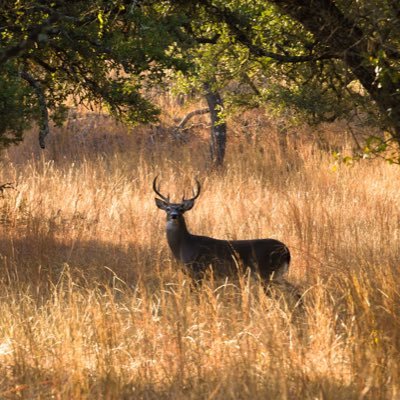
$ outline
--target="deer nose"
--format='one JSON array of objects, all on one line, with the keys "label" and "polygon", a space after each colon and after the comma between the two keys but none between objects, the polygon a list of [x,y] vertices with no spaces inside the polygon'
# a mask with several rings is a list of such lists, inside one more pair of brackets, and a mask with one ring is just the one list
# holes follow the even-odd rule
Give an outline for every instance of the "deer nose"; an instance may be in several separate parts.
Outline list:
[{"label": "deer nose", "polygon": [[174,211],[175,212],[171,212],[170,214],[170,218],[173,219],[177,219],[179,215],[179,213]]}]

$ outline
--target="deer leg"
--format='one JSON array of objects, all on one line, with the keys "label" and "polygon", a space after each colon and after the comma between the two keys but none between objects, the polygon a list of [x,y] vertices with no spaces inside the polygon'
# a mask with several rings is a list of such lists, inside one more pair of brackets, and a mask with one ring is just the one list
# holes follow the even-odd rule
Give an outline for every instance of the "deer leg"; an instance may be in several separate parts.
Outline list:
[{"label": "deer leg", "polygon": [[272,289],[275,288],[284,295],[287,294],[291,300],[291,301],[295,300],[296,307],[298,306],[303,307],[303,301],[302,296],[298,288],[294,285],[283,278],[277,279],[272,279],[267,282],[265,287],[266,294],[270,297],[275,297],[275,294]]},{"label": "deer leg", "polygon": [[198,262],[193,262],[189,264],[186,264],[186,267],[192,279],[193,284],[196,289],[198,289],[201,287],[202,281],[204,277],[204,267],[202,263]]}]

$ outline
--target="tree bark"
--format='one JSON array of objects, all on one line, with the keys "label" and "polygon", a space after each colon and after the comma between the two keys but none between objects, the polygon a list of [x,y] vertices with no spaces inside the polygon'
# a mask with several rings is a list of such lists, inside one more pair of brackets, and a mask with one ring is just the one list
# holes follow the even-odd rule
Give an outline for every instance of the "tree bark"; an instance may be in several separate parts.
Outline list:
[{"label": "tree bark", "polygon": [[206,100],[210,111],[211,123],[211,132],[210,149],[212,162],[217,168],[223,165],[225,155],[227,134],[227,128],[225,120],[221,113],[223,110],[223,101],[219,92],[213,89],[210,83],[205,83],[204,86]]},{"label": "tree bark", "polygon": [[31,74],[24,70],[20,72],[21,77],[27,81],[31,85],[35,91],[38,98],[38,102],[40,111],[39,132],[39,144],[42,149],[45,149],[45,139],[49,132],[49,116],[47,106],[46,97],[43,89],[40,84]]}]

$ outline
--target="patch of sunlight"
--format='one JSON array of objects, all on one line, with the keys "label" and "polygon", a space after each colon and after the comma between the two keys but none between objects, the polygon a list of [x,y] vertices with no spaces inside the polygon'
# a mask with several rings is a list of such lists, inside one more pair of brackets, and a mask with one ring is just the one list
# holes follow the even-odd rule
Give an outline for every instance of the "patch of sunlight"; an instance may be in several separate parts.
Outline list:
[{"label": "patch of sunlight", "polygon": [[10,354],[13,352],[11,340],[10,339],[6,339],[6,340],[0,343],[0,356],[2,356]]}]

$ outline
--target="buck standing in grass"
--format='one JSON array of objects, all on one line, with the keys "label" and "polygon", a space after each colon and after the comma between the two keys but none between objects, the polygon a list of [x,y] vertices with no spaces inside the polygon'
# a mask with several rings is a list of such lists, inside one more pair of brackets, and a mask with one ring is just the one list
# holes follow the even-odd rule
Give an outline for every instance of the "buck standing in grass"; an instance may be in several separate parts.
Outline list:
[{"label": "buck standing in grass", "polygon": [[157,207],[167,212],[167,223],[166,227],[167,239],[170,248],[176,259],[185,265],[195,280],[202,279],[207,269],[211,266],[213,273],[217,276],[234,276],[241,269],[246,267],[260,276],[264,282],[268,284],[271,280],[279,281],[288,270],[290,262],[290,252],[286,245],[279,241],[274,239],[230,240],[222,240],[204,236],[193,235],[188,231],[183,214],[193,208],[195,200],[200,196],[201,184],[196,180],[197,187],[193,197],[189,199],[182,198],[182,203],[172,203],[169,198],[162,195],[157,187],[157,176],[153,182],[153,189],[160,198],[155,199]]}]

